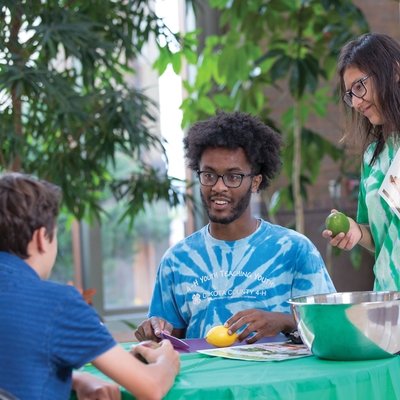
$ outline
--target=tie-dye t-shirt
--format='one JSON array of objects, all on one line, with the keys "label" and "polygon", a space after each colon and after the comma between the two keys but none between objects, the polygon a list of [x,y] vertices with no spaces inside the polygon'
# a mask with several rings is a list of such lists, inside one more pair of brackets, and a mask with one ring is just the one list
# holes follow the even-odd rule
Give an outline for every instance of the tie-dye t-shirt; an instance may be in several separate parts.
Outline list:
[{"label": "tie-dye t-shirt", "polygon": [[178,243],[167,251],[160,264],[157,274],[155,288],[149,311],[149,317],[154,316],[161,317],[169,322],[177,329],[187,328],[186,338],[203,338],[211,327],[222,324],[233,315],[242,310],[253,308],[269,311],[290,313],[289,298],[303,295],[334,292],[335,290],[319,252],[309,239],[293,230],[262,221],[259,228],[250,236],[236,241],[223,241],[213,238],[209,233],[208,225]]},{"label": "tie-dye t-shirt", "polygon": [[391,139],[387,143],[373,166],[369,165],[371,159],[375,148],[375,144],[370,145],[364,156],[363,167],[361,175],[360,188],[358,203],[357,221],[362,224],[369,224],[375,244],[375,261],[374,270],[375,276],[374,291],[389,290],[395,291],[400,290],[400,221],[385,200],[381,198],[378,191],[393,160],[400,145]]}]

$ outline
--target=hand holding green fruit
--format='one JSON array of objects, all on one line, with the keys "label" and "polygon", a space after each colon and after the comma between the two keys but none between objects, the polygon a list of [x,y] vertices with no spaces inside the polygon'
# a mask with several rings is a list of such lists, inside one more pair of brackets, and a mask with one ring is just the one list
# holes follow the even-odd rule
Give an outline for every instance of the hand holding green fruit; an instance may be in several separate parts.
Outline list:
[{"label": "hand holding green fruit", "polygon": [[350,227],[350,222],[346,215],[340,212],[337,211],[332,213],[326,218],[325,223],[326,229],[330,230],[332,233],[333,237],[337,235],[338,233],[343,232],[346,234],[349,231]]}]

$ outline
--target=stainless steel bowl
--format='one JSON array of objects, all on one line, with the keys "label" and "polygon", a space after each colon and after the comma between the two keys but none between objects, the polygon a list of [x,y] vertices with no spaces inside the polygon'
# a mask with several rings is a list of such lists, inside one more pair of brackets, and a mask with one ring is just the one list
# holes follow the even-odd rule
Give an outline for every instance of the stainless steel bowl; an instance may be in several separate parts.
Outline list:
[{"label": "stainless steel bowl", "polygon": [[400,350],[400,292],[379,292],[366,291],[362,292],[348,292],[324,294],[296,297],[289,300],[302,340],[314,355],[320,358],[346,361],[384,358],[391,357]]}]

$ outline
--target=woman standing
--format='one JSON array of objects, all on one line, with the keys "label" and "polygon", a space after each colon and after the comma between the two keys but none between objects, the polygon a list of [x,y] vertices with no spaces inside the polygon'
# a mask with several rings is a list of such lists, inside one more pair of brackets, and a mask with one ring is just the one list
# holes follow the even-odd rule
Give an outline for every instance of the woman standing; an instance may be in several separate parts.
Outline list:
[{"label": "woman standing", "polygon": [[350,251],[357,243],[376,254],[374,267],[375,279],[374,290],[400,290],[400,202],[400,161],[400,154],[395,158],[400,146],[400,43],[385,34],[368,33],[346,44],[341,51],[338,62],[338,69],[344,113],[350,115],[346,119],[346,126],[343,141],[352,146],[357,146],[363,157],[357,215],[357,222],[350,218],[350,229],[347,234],[342,232],[333,237],[331,230],[324,230],[322,234],[325,238],[330,238],[331,245]]}]

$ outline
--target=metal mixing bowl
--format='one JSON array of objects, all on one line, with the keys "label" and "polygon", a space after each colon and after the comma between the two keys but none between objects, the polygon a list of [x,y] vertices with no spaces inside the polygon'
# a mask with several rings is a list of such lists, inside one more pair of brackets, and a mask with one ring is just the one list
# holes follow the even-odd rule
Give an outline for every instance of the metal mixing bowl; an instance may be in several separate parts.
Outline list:
[{"label": "metal mixing bowl", "polygon": [[314,355],[320,358],[346,361],[384,358],[391,357],[400,350],[400,292],[379,292],[366,291],[362,292],[348,292],[324,294],[296,297],[289,300],[292,308],[299,332],[303,341]]}]

